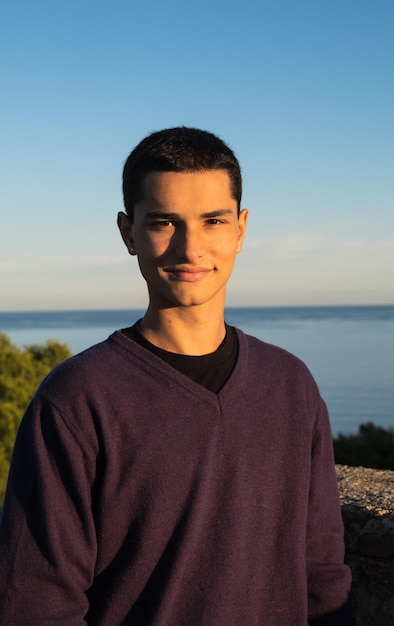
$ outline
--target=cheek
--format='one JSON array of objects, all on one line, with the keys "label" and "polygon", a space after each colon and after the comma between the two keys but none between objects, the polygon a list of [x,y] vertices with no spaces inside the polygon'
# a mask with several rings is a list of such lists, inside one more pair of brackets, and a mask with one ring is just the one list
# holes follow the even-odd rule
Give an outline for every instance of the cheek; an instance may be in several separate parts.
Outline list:
[{"label": "cheek", "polygon": [[138,243],[137,248],[142,259],[148,259],[156,257],[156,251],[158,248],[158,242],[153,238],[142,234],[137,240]]},{"label": "cheek", "polygon": [[140,263],[140,265],[147,266],[154,263],[159,261],[168,252],[169,246],[169,241],[164,238],[147,238],[141,238],[137,251]]},{"label": "cheek", "polygon": [[224,258],[230,259],[236,252],[238,243],[238,230],[230,233],[226,236],[222,236],[217,240],[216,244],[216,248],[219,254]]}]

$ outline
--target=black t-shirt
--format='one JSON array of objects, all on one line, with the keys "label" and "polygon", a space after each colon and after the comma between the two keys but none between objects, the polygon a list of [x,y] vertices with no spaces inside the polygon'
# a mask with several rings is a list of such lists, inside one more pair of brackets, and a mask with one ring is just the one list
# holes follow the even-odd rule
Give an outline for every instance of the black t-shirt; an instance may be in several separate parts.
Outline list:
[{"label": "black t-shirt", "polygon": [[229,377],[236,363],[238,352],[238,341],[234,328],[226,324],[226,334],[224,339],[216,351],[205,355],[197,356],[192,356],[174,353],[162,349],[152,344],[142,335],[138,322],[131,327],[121,331],[136,342],[155,354],[167,363],[191,379],[212,392],[217,393],[225,383]]}]

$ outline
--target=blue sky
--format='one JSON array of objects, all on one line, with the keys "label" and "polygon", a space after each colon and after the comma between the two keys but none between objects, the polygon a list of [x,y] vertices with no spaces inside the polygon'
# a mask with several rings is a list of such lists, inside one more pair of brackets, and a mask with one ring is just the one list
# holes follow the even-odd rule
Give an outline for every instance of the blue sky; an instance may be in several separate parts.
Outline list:
[{"label": "blue sky", "polygon": [[136,143],[153,130],[182,124],[200,127],[215,132],[231,145],[241,162],[244,178],[244,203],[250,210],[249,232],[228,290],[229,305],[278,305],[394,303],[394,3],[390,0],[229,1],[201,0],[197,3],[112,0],[4,1],[0,15],[1,127],[0,176],[0,310],[30,310],[74,308],[140,308],[146,304],[146,287],[139,275],[136,260],[128,256],[116,229],[116,212],[122,209],[121,176],[123,162]]}]

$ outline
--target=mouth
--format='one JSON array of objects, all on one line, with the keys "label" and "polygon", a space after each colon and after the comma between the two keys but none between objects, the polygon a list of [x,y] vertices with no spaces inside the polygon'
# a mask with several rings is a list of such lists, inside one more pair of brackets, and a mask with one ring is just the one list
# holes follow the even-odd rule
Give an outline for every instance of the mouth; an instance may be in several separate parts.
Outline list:
[{"label": "mouth", "polygon": [[178,281],[189,282],[194,282],[199,281],[205,278],[212,272],[212,268],[201,267],[179,266],[171,266],[163,269],[168,274],[170,279]]}]

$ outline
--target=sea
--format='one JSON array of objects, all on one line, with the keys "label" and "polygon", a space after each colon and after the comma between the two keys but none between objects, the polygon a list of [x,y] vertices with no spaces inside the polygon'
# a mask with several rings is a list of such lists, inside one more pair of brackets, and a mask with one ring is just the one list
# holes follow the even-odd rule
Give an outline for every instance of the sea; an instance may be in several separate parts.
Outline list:
[{"label": "sea", "polygon": [[[333,435],[357,433],[360,425],[369,421],[385,428],[394,427],[394,305],[379,306],[248,307],[227,308],[225,316],[227,322],[260,339],[282,347],[301,358],[312,372],[329,410]],[[142,316],[143,310],[84,310],[17,312],[0,312],[0,331],[6,333],[13,342],[20,347],[44,342],[51,338],[67,344],[74,354],[104,339],[116,329],[130,326]]]}]

